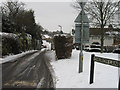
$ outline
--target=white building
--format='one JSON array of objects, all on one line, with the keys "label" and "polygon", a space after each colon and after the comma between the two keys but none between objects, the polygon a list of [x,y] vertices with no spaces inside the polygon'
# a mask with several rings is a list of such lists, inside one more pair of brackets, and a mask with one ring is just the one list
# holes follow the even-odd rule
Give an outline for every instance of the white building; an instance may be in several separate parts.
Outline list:
[{"label": "white building", "polygon": [[[119,35],[120,29],[118,28],[111,28],[113,29],[109,28],[104,28],[104,34],[105,32],[104,39],[104,46],[110,46],[115,45],[116,41],[115,43],[115,37],[118,33]],[[89,45],[90,45],[94,42],[99,42],[101,45],[101,29],[99,28],[90,28],[90,34],[89,43],[86,44]],[[75,37],[73,34],[73,43],[75,43]],[[114,32],[114,33],[113,34],[113,32]]]},{"label": "white building", "polygon": [[[114,42],[114,38],[107,35],[104,37],[104,46],[112,46]],[[101,43],[101,36],[99,35],[97,36],[90,36],[89,43],[90,46],[93,42],[97,42]]]}]

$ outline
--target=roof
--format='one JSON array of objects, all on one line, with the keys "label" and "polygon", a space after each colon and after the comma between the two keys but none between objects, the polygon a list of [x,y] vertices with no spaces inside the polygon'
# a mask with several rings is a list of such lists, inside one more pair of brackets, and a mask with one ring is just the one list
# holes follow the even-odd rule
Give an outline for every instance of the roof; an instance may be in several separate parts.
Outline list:
[{"label": "roof", "polygon": [[[90,28],[90,35],[101,35],[101,28]],[[120,29],[118,28],[104,28],[104,34],[106,32],[115,31],[120,32]]]}]

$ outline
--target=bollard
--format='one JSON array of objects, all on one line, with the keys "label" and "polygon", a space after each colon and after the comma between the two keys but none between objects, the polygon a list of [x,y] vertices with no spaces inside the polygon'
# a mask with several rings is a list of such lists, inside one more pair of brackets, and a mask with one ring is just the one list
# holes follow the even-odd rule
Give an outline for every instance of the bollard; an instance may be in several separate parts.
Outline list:
[{"label": "bollard", "polygon": [[94,76],[94,56],[96,55],[92,54],[91,57],[91,63],[90,76],[90,84],[94,83],[93,82]]}]

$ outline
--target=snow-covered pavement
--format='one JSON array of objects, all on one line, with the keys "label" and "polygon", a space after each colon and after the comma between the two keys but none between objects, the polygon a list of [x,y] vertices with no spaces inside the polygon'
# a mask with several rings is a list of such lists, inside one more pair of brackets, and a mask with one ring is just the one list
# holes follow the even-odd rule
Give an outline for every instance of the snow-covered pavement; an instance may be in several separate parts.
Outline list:
[{"label": "snow-covered pavement", "polygon": [[[116,67],[95,62],[94,83],[90,85],[89,83],[90,71],[90,62],[91,54],[94,54],[89,52],[84,52],[84,64],[83,69],[84,69],[82,73],[78,73],[79,54],[80,51],[74,50],[73,49],[72,56],[70,59],[63,59],[56,61],[52,61],[51,63],[54,69],[56,76],[57,83],[56,84],[56,88],[117,88],[118,86],[118,68]],[[118,54],[108,53],[102,53],[104,54],[98,53],[93,53],[98,56],[105,57],[112,59],[118,60]]]}]

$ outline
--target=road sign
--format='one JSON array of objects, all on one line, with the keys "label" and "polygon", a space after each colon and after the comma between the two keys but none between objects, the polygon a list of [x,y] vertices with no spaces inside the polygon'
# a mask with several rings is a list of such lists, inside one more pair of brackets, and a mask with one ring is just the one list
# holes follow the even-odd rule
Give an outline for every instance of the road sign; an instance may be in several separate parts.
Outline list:
[{"label": "road sign", "polygon": [[81,7],[83,9],[86,3],[87,2],[79,2],[79,4]]},{"label": "road sign", "polygon": [[85,23],[89,23],[89,20],[87,16],[84,11],[83,9],[83,17],[82,14],[82,10],[77,17],[74,22],[77,23],[81,23],[82,20],[84,24]]},{"label": "road sign", "polygon": [[105,64],[117,67],[120,67],[120,61],[116,60],[109,59],[100,57],[95,56],[94,59],[94,61]]},{"label": "road sign", "polygon": [[[83,43],[89,43],[89,23],[85,23],[87,24],[83,24]],[[81,24],[75,24],[75,43],[81,43],[81,35],[80,37],[81,33],[80,35],[81,31]]]}]

